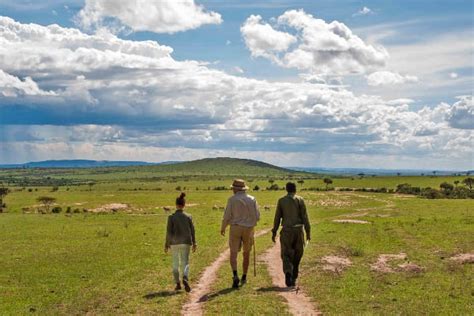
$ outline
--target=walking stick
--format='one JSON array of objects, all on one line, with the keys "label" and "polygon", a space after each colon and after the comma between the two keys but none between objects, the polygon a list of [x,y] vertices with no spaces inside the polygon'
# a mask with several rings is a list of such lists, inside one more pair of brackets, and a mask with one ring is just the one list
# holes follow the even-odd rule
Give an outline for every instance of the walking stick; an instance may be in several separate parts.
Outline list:
[{"label": "walking stick", "polygon": [[255,237],[253,240],[253,246],[254,254],[253,258],[254,260],[253,259],[254,267],[254,277],[256,277],[256,252],[255,241]]}]

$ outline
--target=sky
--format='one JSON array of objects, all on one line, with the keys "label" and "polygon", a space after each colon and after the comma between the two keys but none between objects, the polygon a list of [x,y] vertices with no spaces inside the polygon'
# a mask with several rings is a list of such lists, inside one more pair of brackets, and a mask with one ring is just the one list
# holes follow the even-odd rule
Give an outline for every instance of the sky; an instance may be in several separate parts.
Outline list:
[{"label": "sky", "polygon": [[472,95],[474,84],[474,5],[472,1],[402,1],[306,0],[225,1],[163,0],[0,0],[0,164],[53,159],[137,160],[154,162],[184,160],[223,156],[256,159],[282,166],[452,170],[474,169],[474,104]]}]

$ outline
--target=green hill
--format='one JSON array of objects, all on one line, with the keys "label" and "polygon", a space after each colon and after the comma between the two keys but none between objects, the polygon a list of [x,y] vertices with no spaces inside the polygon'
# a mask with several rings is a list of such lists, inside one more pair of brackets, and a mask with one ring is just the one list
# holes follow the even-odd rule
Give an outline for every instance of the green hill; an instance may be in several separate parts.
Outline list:
[{"label": "green hill", "polygon": [[186,162],[164,165],[140,167],[160,174],[181,175],[202,175],[251,176],[276,176],[294,174],[302,174],[299,172],[283,168],[266,163],[254,160],[223,157],[217,158],[209,158]]}]

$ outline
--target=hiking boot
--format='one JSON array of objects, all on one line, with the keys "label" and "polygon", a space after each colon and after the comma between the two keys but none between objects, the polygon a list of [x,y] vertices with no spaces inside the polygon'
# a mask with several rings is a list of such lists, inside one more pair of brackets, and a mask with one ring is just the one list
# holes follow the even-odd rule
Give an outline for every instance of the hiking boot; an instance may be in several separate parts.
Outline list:
[{"label": "hiking boot", "polygon": [[291,273],[285,273],[285,283],[287,287],[289,287],[293,286],[293,281]]},{"label": "hiking boot", "polygon": [[245,285],[247,282],[247,278],[245,274],[243,275],[242,276],[242,277],[240,281],[241,286]]},{"label": "hiking boot", "polygon": [[183,278],[183,283],[185,290],[185,291],[189,293],[191,290],[191,288],[188,282],[187,278]]},{"label": "hiking boot", "polygon": [[178,291],[182,289],[180,282],[176,283],[175,291]]},{"label": "hiking boot", "polygon": [[235,276],[233,277],[233,281],[232,288],[234,288],[235,289],[239,287],[239,283],[240,281],[238,277],[239,276]]},{"label": "hiking boot", "polygon": [[291,286],[294,287],[296,286],[296,281],[297,279],[296,278],[292,278]]}]

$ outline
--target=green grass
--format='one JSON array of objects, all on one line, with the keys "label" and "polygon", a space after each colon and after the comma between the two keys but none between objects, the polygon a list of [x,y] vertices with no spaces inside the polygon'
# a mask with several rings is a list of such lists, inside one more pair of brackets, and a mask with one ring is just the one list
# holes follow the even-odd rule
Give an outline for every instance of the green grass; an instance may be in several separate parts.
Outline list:
[{"label": "green grass", "polygon": [[[0,227],[2,234],[0,241],[0,311],[6,315],[29,314],[31,309],[41,314],[155,314],[178,315],[187,294],[172,295],[171,257],[163,254],[164,233],[167,215],[161,207],[173,205],[178,185],[188,193],[188,203],[196,204],[186,209],[195,219],[199,249],[191,258],[191,282],[196,283],[200,272],[226,248],[226,239],[218,235],[222,210],[213,210],[213,206],[223,207],[232,191],[214,191],[213,187],[230,185],[234,176],[223,169],[220,175],[193,176],[199,169],[180,175],[178,171],[154,172],[150,167],[65,170],[14,170],[0,171],[0,179],[22,178],[67,178],[74,182],[93,179],[97,183],[91,188],[86,185],[60,186],[58,192],[51,192],[51,186],[10,187],[12,192],[6,197],[7,213],[0,214]],[[313,239],[303,258],[301,283],[325,314],[468,314],[472,308],[473,266],[454,264],[446,259],[457,252],[474,252],[473,200],[431,200],[387,194],[303,191],[313,226]],[[251,277],[246,287],[238,291],[226,291],[230,284],[230,269],[227,262],[219,271],[218,281],[212,288],[213,298],[204,304],[205,314],[236,314],[243,309],[246,314],[278,314],[287,312],[284,302],[274,291],[264,291],[272,285],[264,265],[259,262],[257,279]],[[460,177],[401,177],[333,178],[335,187],[392,187],[405,182],[418,186],[438,187],[441,182],[453,182]],[[425,272],[420,274],[397,273],[386,275],[370,271],[369,265],[374,262],[379,254],[406,252],[411,261],[425,268]],[[285,191],[251,191],[262,207],[259,228],[271,227],[276,201]],[[109,203],[127,203],[133,210],[133,214],[64,214],[66,206],[90,209]],[[58,215],[21,214],[24,207],[37,208],[36,197],[45,195],[55,197],[64,211]],[[349,255],[353,265],[339,275],[322,271],[320,260],[324,255]],[[270,178],[282,187],[290,175],[269,173],[254,175],[249,166],[248,186],[268,187]],[[331,222],[334,218],[358,212],[368,214],[356,218],[370,221],[371,225],[340,224]],[[293,179],[304,178],[303,188],[325,186],[319,176],[292,174]],[[258,238],[257,247],[260,253],[270,246],[269,235]],[[269,206],[271,211],[265,211],[263,206]]]}]

